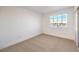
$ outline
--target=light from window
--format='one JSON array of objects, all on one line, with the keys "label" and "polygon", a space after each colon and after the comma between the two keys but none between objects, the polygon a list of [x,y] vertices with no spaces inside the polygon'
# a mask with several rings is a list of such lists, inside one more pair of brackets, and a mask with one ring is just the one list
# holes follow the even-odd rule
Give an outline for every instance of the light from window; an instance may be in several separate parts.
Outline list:
[{"label": "light from window", "polygon": [[50,23],[56,26],[65,26],[67,23],[67,14],[60,14],[62,15],[50,16]]}]

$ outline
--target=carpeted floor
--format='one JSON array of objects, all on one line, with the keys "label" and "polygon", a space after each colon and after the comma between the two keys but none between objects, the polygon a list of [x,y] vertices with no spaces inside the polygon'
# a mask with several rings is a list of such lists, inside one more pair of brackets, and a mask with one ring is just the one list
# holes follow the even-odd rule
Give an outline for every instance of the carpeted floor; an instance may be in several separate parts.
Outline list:
[{"label": "carpeted floor", "polygon": [[78,52],[79,51],[76,46],[74,41],[66,39],[60,38],[54,36],[44,35],[46,34],[42,34],[40,35],[35,37],[24,41],[18,44],[12,46],[4,49],[0,51],[3,52]]}]

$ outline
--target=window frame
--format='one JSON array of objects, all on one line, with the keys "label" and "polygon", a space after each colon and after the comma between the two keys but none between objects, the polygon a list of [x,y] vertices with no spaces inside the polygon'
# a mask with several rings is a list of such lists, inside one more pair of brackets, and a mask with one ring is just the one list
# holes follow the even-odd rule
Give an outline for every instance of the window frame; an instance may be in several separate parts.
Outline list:
[{"label": "window frame", "polygon": [[[50,20],[50,24],[53,24],[53,26],[62,27],[62,26],[66,26],[68,21],[68,13],[58,14],[57,15],[50,16],[50,19],[49,20]],[[55,21],[55,18],[54,17],[57,17],[57,20],[56,20],[57,22],[54,22]],[[60,18],[60,21],[58,19]],[[54,18],[52,19],[52,18]],[[59,16],[60,16],[60,17]],[[59,17],[59,18],[58,17]]]}]

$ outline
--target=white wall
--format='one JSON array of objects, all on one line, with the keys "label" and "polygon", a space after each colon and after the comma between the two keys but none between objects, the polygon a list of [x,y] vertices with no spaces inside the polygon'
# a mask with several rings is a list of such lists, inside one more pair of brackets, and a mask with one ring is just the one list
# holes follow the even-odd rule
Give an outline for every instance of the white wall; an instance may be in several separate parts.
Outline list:
[{"label": "white wall", "polygon": [[[67,9],[63,9],[55,12],[51,12],[46,14],[44,14],[43,19],[43,33],[45,33],[51,35],[58,36],[63,38],[67,38],[70,39],[75,40],[75,24],[74,13],[74,9],[73,8],[69,8]],[[52,28],[54,27],[51,28],[49,24],[50,24],[49,20],[49,16],[54,15],[62,14],[63,13],[68,13],[68,20],[67,27],[63,28]]]},{"label": "white wall", "polygon": [[0,49],[3,48],[4,48],[17,43],[29,38],[33,37],[41,33],[42,32],[41,29],[41,14],[33,12],[21,7],[0,7]]},{"label": "white wall", "polygon": [[75,14],[74,15],[76,22],[75,21],[76,25],[75,28],[76,32],[75,39],[76,45],[78,48],[78,8],[77,10],[78,6],[74,6],[74,12]]},{"label": "white wall", "polygon": [[[73,8],[61,10],[54,12],[47,13],[43,15],[39,13],[37,13],[33,11],[26,9],[22,7],[0,7],[0,49],[4,48],[17,43],[28,39],[35,36],[40,34],[43,33],[51,35],[58,36],[63,38],[67,38],[70,39],[75,40],[75,24],[74,15]],[[61,28],[63,29],[57,28],[52,28],[48,26],[50,26],[49,23],[50,25],[49,20],[49,16],[54,15],[60,14],[62,13],[68,13],[68,23],[66,28]]]}]

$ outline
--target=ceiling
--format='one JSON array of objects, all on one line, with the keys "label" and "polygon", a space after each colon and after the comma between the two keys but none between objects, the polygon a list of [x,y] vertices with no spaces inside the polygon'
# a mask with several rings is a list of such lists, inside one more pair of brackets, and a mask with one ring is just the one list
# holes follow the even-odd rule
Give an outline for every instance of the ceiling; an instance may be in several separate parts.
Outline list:
[{"label": "ceiling", "polygon": [[25,8],[35,11],[41,13],[47,13],[53,11],[55,11],[68,8],[72,7],[74,6],[26,6]]}]

